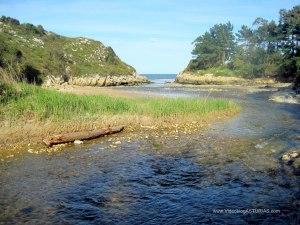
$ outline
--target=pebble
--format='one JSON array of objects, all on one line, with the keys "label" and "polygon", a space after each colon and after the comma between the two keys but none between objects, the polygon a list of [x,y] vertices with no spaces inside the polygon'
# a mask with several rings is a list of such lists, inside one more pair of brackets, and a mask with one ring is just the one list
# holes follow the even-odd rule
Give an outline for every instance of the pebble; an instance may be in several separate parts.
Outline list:
[{"label": "pebble", "polygon": [[84,142],[80,140],[75,140],[74,143],[76,145],[82,144]]}]

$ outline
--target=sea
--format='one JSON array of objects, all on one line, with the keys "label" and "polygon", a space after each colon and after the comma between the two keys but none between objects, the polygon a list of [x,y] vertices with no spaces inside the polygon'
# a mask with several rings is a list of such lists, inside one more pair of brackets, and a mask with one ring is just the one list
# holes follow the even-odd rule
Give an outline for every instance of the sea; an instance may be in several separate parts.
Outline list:
[{"label": "sea", "polygon": [[169,82],[173,82],[175,80],[176,76],[176,74],[143,74],[143,76],[146,76],[149,80],[155,84],[161,85]]}]

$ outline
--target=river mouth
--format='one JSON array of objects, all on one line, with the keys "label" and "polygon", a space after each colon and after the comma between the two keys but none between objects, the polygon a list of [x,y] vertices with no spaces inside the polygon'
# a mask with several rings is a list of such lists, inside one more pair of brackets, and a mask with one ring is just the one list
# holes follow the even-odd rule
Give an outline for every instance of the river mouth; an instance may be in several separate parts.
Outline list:
[{"label": "river mouth", "polygon": [[272,91],[250,93],[239,89],[212,90],[208,89],[151,85],[139,87],[129,87],[123,88],[157,95],[195,97],[219,97],[232,99],[242,104],[243,109],[240,115],[227,121],[214,124],[204,133],[182,134],[178,137],[165,137],[150,135],[146,138],[128,141],[112,146],[108,136],[102,143],[93,142],[86,145],[73,147],[51,154],[24,154],[0,163],[1,170],[0,179],[0,223],[7,224],[186,224],[247,224],[254,223],[277,224],[297,224],[299,220],[299,178],[289,166],[281,164],[279,158],[283,152],[300,147],[300,125],[299,106],[269,102],[268,97]]}]

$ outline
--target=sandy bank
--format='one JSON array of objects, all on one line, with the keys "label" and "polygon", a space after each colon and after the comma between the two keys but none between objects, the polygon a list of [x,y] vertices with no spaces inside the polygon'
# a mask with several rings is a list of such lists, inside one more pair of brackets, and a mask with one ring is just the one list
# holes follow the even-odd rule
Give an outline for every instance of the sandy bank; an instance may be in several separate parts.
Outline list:
[{"label": "sandy bank", "polygon": [[128,91],[115,88],[111,87],[105,87],[89,86],[85,86],[67,85],[57,85],[53,86],[53,88],[61,92],[67,93],[71,93],[79,95],[107,95],[115,97],[134,97],[143,96],[143,94],[139,92],[136,92],[128,90]]}]

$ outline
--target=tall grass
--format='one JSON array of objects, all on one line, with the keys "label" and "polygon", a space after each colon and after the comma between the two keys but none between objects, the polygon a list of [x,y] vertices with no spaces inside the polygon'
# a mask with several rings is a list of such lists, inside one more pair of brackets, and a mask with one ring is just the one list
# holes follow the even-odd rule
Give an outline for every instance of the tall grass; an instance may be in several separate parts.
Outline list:
[{"label": "tall grass", "polygon": [[125,115],[145,116],[155,118],[167,117],[196,116],[203,116],[211,112],[217,111],[228,110],[236,108],[235,104],[227,100],[219,99],[211,99],[207,100],[178,98],[174,99],[168,98],[154,98],[146,97],[132,98],[112,97],[103,95],[91,96],[82,96],[66,93],[61,93],[57,91],[44,89],[40,87],[26,84],[18,84],[21,91],[18,98],[12,98],[4,102],[0,103],[1,108],[0,111],[3,119],[8,119],[33,118],[41,121],[50,120],[58,121],[63,120],[67,120],[80,118],[84,119],[97,118],[104,116]]}]

